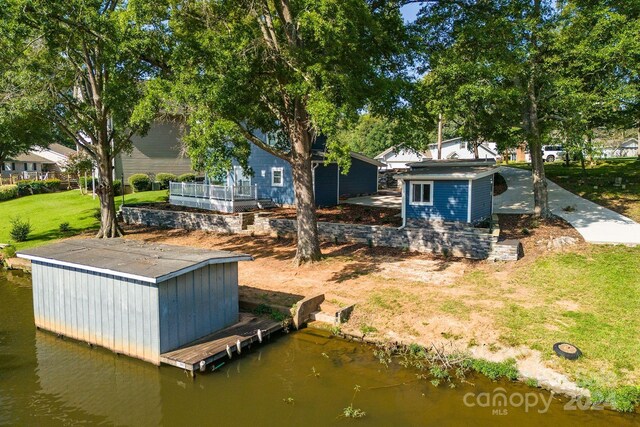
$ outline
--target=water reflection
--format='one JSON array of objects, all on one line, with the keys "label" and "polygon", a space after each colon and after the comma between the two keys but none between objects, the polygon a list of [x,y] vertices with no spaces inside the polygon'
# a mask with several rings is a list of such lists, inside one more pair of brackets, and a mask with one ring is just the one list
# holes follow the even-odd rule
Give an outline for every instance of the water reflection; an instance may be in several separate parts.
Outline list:
[{"label": "water reflection", "polygon": [[[335,339],[320,331],[306,330],[275,338],[265,345],[257,345],[211,372],[201,375],[194,381],[180,370],[172,367],[158,367],[102,349],[35,330],[28,279],[19,275],[8,276],[0,271],[0,425],[73,425],[77,424],[132,425],[195,425],[322,426],[343,424],[348,421],[341,417],[344,408],[351,404],[367,413],[357,424],[373,426],[514,425],[521,427],[583,424],[597,426],[638,426],[639,416],[602,411],[563,410],[566,400],[554,398],[547,413],[509,407],[498,413],[487,407],[465,405],[464,396],[471,392],[477,395],[494,392],[497,387],[503,387],[507,395],[537,391],[520,384],[493,383],[483,378],[469,378],[469,384],[460,384],[455,388],[435,387],[412,371],[393,363],[388,369],[375,359],[371,348]],[[355,385],[361,388],[354,396]]]}]

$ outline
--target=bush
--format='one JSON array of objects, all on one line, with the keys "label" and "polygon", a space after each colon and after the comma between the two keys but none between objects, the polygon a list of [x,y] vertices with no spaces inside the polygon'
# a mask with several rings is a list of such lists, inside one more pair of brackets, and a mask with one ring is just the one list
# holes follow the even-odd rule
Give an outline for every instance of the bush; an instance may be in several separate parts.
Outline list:
[{"label": "bush", "polygon": [[59,224],[59,231],[62,233],[66,233],[70,231],[71,229],[69,222],[64,222]]},{"label": "bush", "polygon": [[13,245],[9,245],[5,247],[2,252],[3,254],[3,258],[5,259],[12,258],[16,257],[16,250],[14,246]]},{"label": "bush", "polygon": [[11,226],[10,235],[13,240],[17,242],[23,242],[27,240],[29,235],[32,230],[32,226],[28,220],[21,220],[19,217],[10,219]]},{"label": "bush", "polygon": [[148,175],[144,174],[134,174],[129,177],[129,183],[133,189],[134,192],[138,192],[149,191],[151,188],[151,181]]},{"label": "bush", "polygon": [[179,176],[178,176],[177,180],[180,182],[194,182],[196,181],[196,177],[195,174],[191,173],[187,173]]},{"label": "bush", "polygon": [[[168,173],[158,173],[156,176],[156,181],[160,183],[160,188],[163,189],[168,189],[169,187],[169,182],[174,182],[178,181],[178,177],[174,174]],[[195,181],[195,177],[194,175],[194,179]]]},{"label": "bush", "polygon": [[17,185],[0,185],[0,201],[9,200],[18,197],[18,189]]},{"label": "bush", "polygon": [[61,181],[58,179],[47,179],[43,181],[41,181],[46,189],[51,192],[56,192],[60,190],[61,186]]},{"label": "bush", "polygon": [[90,176],[86,177],[80,177],[78,180],[79,187],[84,190],[85,188],[90,191],[92,188],[93,182],[93,178]]},{"label": "bush", "polygon": [[122,181],[118,179],[115,179],[113,182],[114,195],[121,195],[122,193]]},{"label": "bush", "polygon": [[16,184],[17,186],[18,196],[20,197],[29,195],[34,194],[31,185],[32,181],[20,181]]}]

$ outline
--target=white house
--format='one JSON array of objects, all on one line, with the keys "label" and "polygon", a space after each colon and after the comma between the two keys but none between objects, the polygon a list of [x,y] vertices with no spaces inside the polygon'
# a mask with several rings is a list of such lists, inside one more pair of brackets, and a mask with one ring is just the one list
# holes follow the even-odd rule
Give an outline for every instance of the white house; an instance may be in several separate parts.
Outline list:
[{"label": "white house", "polygon": [[638,152],[638,140],[634,138],[630,138],[620,143],[606,147],[602,147],[602,157],[608,158],[615,157],[633,157],[637,156]]},{"label": "white house", "polygon": [[46,148],[40,148],[31,150],[31,153],[39,156],[43,158],[48,160],[50,164],[55,165],[54,168],[57,171],[62,171],[65,169],[69,156],[76,154],[76,150],[67,147],[57,143],[52,143]]},{"label": "white house", "polygon": [[414,149],[391,147],[374,157],[374,159],[384,164],[380,169],[383,171],[388,170],[408,169],[409,168],[408,164],[422,161],[431,158],[431,152],[419,152]]},{"label": "white house", "polygon": [[[472,146],[461,137],[457,137],[442,142],[442,150],[441,159],[445,160],[462,159],[473,159],[475,158]],[[483,142],[478,146],[479,159],[496,159],[499,155],[497,150],[497,146],[495,142]],[[436,159],[438,158],[438,149],[437,144],[430,144],[429,147],[431,158]]]}]

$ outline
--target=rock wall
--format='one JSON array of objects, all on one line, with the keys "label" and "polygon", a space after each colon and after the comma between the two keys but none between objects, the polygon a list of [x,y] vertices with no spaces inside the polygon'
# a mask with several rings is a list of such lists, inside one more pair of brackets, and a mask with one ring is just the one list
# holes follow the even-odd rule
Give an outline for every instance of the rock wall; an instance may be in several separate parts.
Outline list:
[{"label": "rock wall", "polygon": [[243,218],[237,215],[231,215],[211,214],[188,212],[152,209],[141,207],[121,207],[123,221],[128,224],[132,224],[165,228],[196,230],[204,230],[219,233],[237,233],[241,231]]},{"label": "rock wall", "polygon": [[[465,225],[443,223],[401,228],[384,226],[353,224],[318,222],[319,237],[323,241],[342,243],[348,242],[365,244],[373,246],[401,248],[413,251],[477,259],[488,259],[498,238],[498,234],[487,229],[470,227]],[[225,215],[157,210],[140,207],[122,207],[122,215],[125,223],[166,228],[198,229],[220,233],[251,233],[284,237],[296,237],[296,220],[273,218],[265,214],[255,213],[252,219],[248,218],[248,212],[241,215]]]}]

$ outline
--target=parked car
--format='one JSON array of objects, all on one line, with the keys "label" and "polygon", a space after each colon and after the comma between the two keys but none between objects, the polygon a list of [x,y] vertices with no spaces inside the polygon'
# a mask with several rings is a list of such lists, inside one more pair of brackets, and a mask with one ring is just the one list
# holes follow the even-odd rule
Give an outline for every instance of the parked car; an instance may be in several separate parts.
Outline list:
[{"label": "parked car", "polygon": [[549,162],[553,162],[564,157],[565,153],[564,148],[560,145],[545,145],[542,147],[543,153],[543,161]]}]

